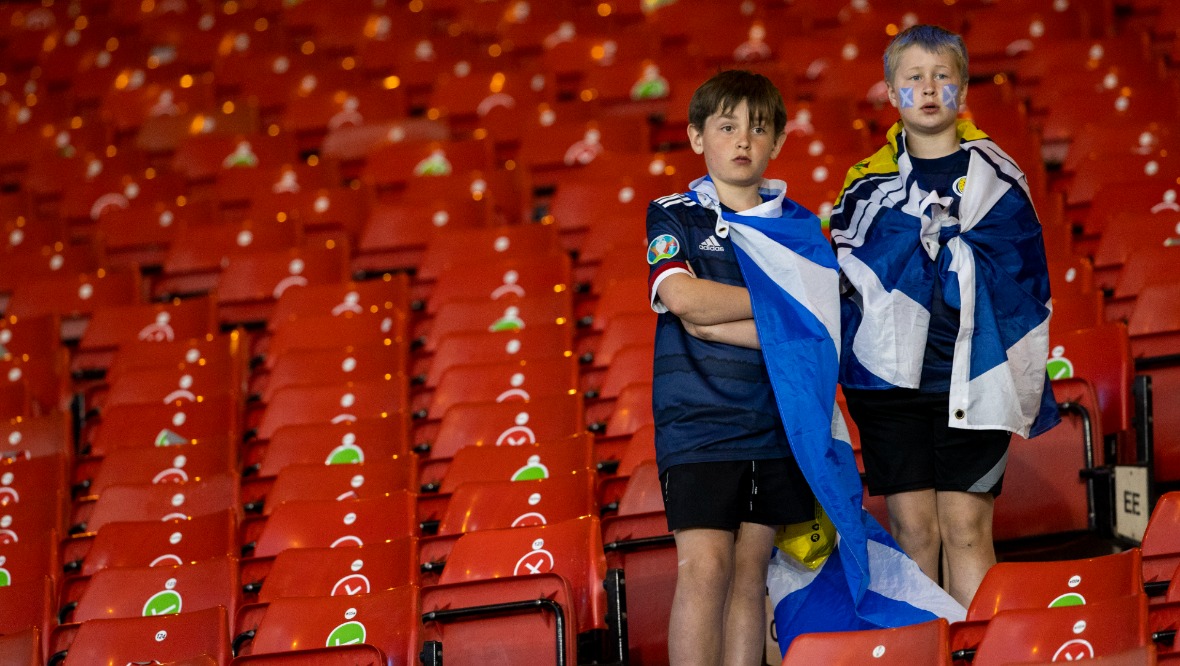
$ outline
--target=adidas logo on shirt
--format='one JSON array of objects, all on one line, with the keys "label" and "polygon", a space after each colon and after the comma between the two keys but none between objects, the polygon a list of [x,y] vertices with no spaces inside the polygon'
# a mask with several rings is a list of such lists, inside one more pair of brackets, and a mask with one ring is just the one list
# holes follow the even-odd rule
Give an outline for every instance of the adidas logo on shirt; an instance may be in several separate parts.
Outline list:
[{"label": "adidas logo on shirt", "polygon": [[719,243],[713,235],[712,235],[706,239],[706,240],[699,244],[698,249],[705,251],[724,251],[724,247]]}]

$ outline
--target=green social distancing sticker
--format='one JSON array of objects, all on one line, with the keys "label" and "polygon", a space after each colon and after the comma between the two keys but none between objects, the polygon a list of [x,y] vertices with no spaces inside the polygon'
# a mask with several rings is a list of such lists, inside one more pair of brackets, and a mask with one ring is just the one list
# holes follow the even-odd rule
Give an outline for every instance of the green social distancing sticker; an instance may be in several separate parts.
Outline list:
[{"label": "green social distancing sticker", "polygon": [[362,623],[354,621],[350,621],[337,626],[330,634],[326,642],[326,647],[334,647],[338,646],[359,644],[364,642],[366,638],[366,629]]},{"label": "green social distancing sticker", "polygon": [[1057,608],[1086,605],[1086,601],[1084,597],[1077,593],[1066,593],[1056,598],[1049,604],[1049,608]]},{"label": "green social distancing sticker", "polygon": [[157,593],[148,599],[144,606],[143,611],[143,616],[153,616],[177,614],[181,611],[182,601],[181,595],[172,590],[165,590]]},{"label": "green social distancing sticker", "polygon": [[362,450],[354,444],[342,444],[331,451],[326,461],[327,465],[350,464],[355,464],[364,462],[364,455]]},{"label": "green social distancing sticker", "polygon": [[517,470],[511,477],[511,481],[521,481],[543,479],[547,479],[549,475],[547,467],[540,463],[540,456],[534,455],[529,457],[526,465]]}]

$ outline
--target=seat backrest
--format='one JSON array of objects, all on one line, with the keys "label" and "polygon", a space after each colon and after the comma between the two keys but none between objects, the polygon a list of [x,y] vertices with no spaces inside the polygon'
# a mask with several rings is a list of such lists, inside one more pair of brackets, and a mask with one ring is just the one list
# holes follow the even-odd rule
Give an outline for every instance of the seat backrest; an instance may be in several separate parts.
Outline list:
[{"label": "seat backrest", "polygon": [[107,373],[107,380],[114,383],[122,373],[135,369],[167,367],[186,367],[193,364],[201,364],[219,366],[237,366],[245,363],[248,351],[239,331],[226,335],[203,338],[180,339],[171,341],[138,341],[132,344],[124,344],[116,354]]},{"label": "seat backrest", "polygon": [[646,379],[628,384],[618,392],[611,415],[607,421],[606,432],[607,436],[617,436],[630,434],[641,428],[655,424],[652,409],[652,383]]},{"label": "seat backrest", "polygon": [[[452,492],[463,483],[471,481],[528,480],[575,473],[580,474],[593,467],[592,452],[592,436],[587,432],[571,437],[518,446],[468,446],[457,451],[440,485],[440,493]],[[422,479],[427,483],[433,479]]]},{"label": "seat backrest", "polygon": [[283,502],[305,500],[322,500],[369,499],[394,491],[417,492],[417,462],[414,456],[403,455],[371,459],[366,462],[355,464],[337,464],[333,465],[317,464],[289,465],[280,471],[266,497],[266,506],[269,511]]},{"label": "seat backrest", "polygon": [[581,394],[565,392],[553,395],[543,395],[526,402],[519,401],[462,403],[451,407],[443,416],[431,448],[431,458],[451,458],[459,449],[470,446],[517,446],[567,437],[585,430],[583,419],[583,400]]},{"label": "seat backrest", "polygon": [[68,650],[67,663],[95,664],[100,663],[163,663],[207,655],[214,655],[220,664],[229,663],[230,644],[227,613],[224,607],[217,607],[181,614],[146,617],[91,620],[81,624]]},{"label": "seat backrest", "polygon": [[202,337],[215,331],[216,322],[212,298],[195,298],[166,303],[125,305],[105,307],[96,309],[79,344],[79,351],[116,348],[133,341],[166,342]]},{"label": "seat backrest", "polygon": [[103,411],[100,423],[90,437],[90,454],[103,455],[118,448],[147,448],[201,440],[224,445],[237,440],[239,426],[237,419],[239,411],[237,399],[227,395],[214,395],[200,402],[188,403],[179,407],[174,404],[147,404],[143,403],[116,405]]},{"label": "seat backrest", "polygon": [[269,402],[277,391],[283,388],[304,384],[323,384],[378,380],[390,375],[404,373],[407,362],[407,349],[405,345],[374,343],[361,344],[318,349],[290,349],[276,357],[262,396],[264,402]]},{"label": "seat backrest", "polygon": [[1134,349],[1136,356],[1166,356],[1176,351],[1178,345],[1176,335],[1180,330],[1180,317],[1172,306],[1180,294],[1180,278],[1170,282],[1146,285],[1140,292],[1129,322],[1129,332],[1133,339]]},{"label": "seat backrest", "polygon": [[453,366],[443,374],[431,395],[428,417],[441,418],[451,406],[465,402],[530,400],[534,395],[538,396],[558,392],[566,392],[577,389],[578,371],[577,361],[572,355],[547,359],[503,361],[499,362],[466,364]]},{"label": "seat backrest", "polygon": [[884,666],[950,666],[949,632],[947,620],[940,618],[932,621],[904,627],[850,632],[802,634],[793,640],[782,662],[782,666],[801,666],[815,664],[824,664],[832,666],[852,666],[868,663]]},{"label": "seat backrest", "polygon": [[103,460],[86,491],[87,495],[93,497],[101,495],[104,490],[114,485],[154,483],[158,484],[179,483],[220,473],[233,473],[236,455],[226,446],[217,446],[212,443],[200,442],[166,447],[134,448],[117,449],[109,453]]},{"label": "seat backrest", "polygon": [[358,546],[412,535],[416,530],[415,497],[406,491],[397,491],[377,498],[341,501],[331,500],[289,501],[274,507],[263,528],[253,552],[254,557],[267,557],[274,556],[289,548]]},{"label": "seat backrest", "polygon": [[967,621],[988,620],[1001,611],[1025,608],[1043,608],[1090,604],[1100,600],[1142,593],[1141,555],[1139,549],[1131,549],[1121,553],[1078,560],[1036,562],[1003,562],[992,567],[985,576],[967,612]]},{"label": "seat backrest", "polygon": [[1135,250],[1125,264],[1116,284],[1114,292],[1115,298],[1134,298],[1147,284],[1180,281],[1180,247],[1152,247]]},{"label": "seat backrest", "polygon": [[353,422],[302,424],[278,427],[272,435],[258,472],[259,476],[268,477],[276,475],[288,465],[306,464],[339,465],[406,455],[408,451],[408,417],[405,413],[392,415],[384,419],[363,418]]},{"label": "seat backrest", "polygon": [[90,575],[109,567],[146,567],[189,563],[222,556],[236,556],[238,552],[238,519],[236,507],[209,514],[183,519],[112,522],[103,526],[87,544],[77,544],[81,552],[75,552],[68,543],[63,550],[63,560],[68,563],[77,558],[81,559],[81,575]]},{"label": "seat backrest", "polygon": [[30,627],[0,636],[0,662],[14,666],[42,666],[42,633],[40,628],[35,625]]},{"label": "seat backrest", "polygon": [[180,565],[132,568],[111,568],[98,571],[87,584],[71,617],[76,622],[117,617],[159,616],[223,606],[231,616],[236,612],[240,590],[237,558],[223,556]]},{"label": "seat backrest", "polygon": [[633,469],[623,494],[619,502],[618,515],[629,515],[652,512],[664,511],[662,488],[658,474],[658,469],[655,461],[651,459],[639,463]]},{"label": "seat backrest", "polygon": [[424,350],[432,353],[444,336],[455,333],[484,331],[504,333],[526,329],[529,325],[550,324],[573,326],[572,316],[573,310],[571,293],[567,290],[560,292],[543,292],[513,300],[453,300],[440,305],[430,322],[429,329],[424,338]]},{"label": "seat backrest", "polygon": [[645,340],[622,348],[616,353],[612,362],[603,376],[601,385],[597,387],[599,397],[608,398],[618,397],[621,391],[629,385],[651,381],[651,369],[654,363],[654,340]]},{"label": "seat backrest", "polygon": [[335,423],[355,421],[362,419],[383,419],[407,410],[409,383],[404,375],[391,373],[390,378],[334,384],[316,384],[288,386],[277,391],[268,403],[256,433],[259,439],[267,440],[282,426],[305,423]]},{"label": "seat backrest", "polygon": [[241,386],[235,383],[236,375],[234,367],[229,365],[187,365],[183,368],[148,368],[125,371],[117,380],[110,383],[103,406],[107,408],[125,404],[146,404],[155,403],[170,404],[180,407],[216,396],[227,396],[235,401],[241,398]]},{"label": "seat backrest", "polygon": [[1173,554],[1180,558],[1180,491],[1172,491],[1161,495],[1150,515],[1149,521],[1140,546],[1144,558],[1169,554]]},{"label": "seat backrest", "polygon": [[367,312],[371,314],[403,312],[409,307],[409,283],[405,274],[391,275],[386,279],[318,285],[309,285],[298,291],[284,292],[275,305],[268,323],[268,329],[275,330],[290,320],[326,316],[344,317],[350,313],[355,315]]},{"label": "seat backrest", "polygon": [[64,317],[89,317],[98,307],[133,304],[139,301],[141,291],[138,271],[117,270],[49,278],[21,283],[17,286],[7,306],[5,314],[22,318],[55,313]]},{"label": "seat backrest", "polygon": [[1131,427],[1132,407],[1131,386],[1134,374],[1134,368],[1127,326],[1116,323],[1109,323],[1086,329],[1051,333],[1048,369],[1051,380],[1078,378],[1086,379],[1094,386],[1102,411],[1101,418],[1104,434],[1122,433]]},{"label": "seat backrest", "polygon": [[498,481],[470,482],[459,485],[452,494],[439,528],[439,535],[460,534],[480,530],[543,525],[597,513],[594,490],[596,480],[593,474],[572,474],[527,481]]},{"label": "seat backrest", "polygon": [[390,664],[411,664],[417,662],[419,615],[419,591],[415,585],[405,585],[397,588],[355,596],[285,597],[271,601],[257,628],[250,646],[251,654],[257,655],[315,648],[330,648],[360,643],[372,645],[380,649]]},{"label": "seat backrest", "polygon": [[506,334],[487,332],[473,332],[455,333],[444,336],[439,340],[428,369],[424,376],[424,384],[428,387],[436,386],[444,373],[452,367],[462,364],[557,358],[573,355],[572,327],[566,325],[540,324]]},{"label": "seat backrest", "polygon": [[70,428],[68,416],[62,412],[54,412],[47,415],[8,421],[0,424],[0,458],[6,459],[15,458],[58,457],[63,455],[69,457],[72,451]]},{"label": "seat backrest", "polygon": [[22,630],[28,627],[47,629],[54,625],[55,588],[53,579],[47,575],[37,579],[20,582],[0,587],[0,636]]},{"label": "seat backrest", "polygon": [[988,623],[973,662],[978,666],[995,666],[1017,662],[1048,662],[1075,661],[1113,654],[1150,644],[1146,595],[1140,594],[1115,597],[1083,605],[1066,607],[1008,610],[998,613]]},{"label": "seat backrest", "polygon": [[116,522],[182,519],[219,512],[228,509],[236,509],[239,505],[239,482],[236,474],[220,473],[182,483],[172,484],[138,484],[116,485],[108,487],[98,499],[86,523],[86,530],[92,532],[100,530],[105,525]]},{"label": "seat backrest", "polygon": [[416,537],[404,536],[388,541],[368,544],[354,548],[294,548],[283,551],[276,557],[259,593],[259,601],[266,602],[285,597],[348,596],[371,593],[417,583],[418,577],[417,542]]},{"label": "seat backrest", "polygon": [[[485,228],[456,230],[444,229],[432,237],[427,246],[416,275],[417,279],[428,281],[438,280],[444,272],[457,266],[472,263],[494,262],[502,258],[536,256],[560,253],[560,245],[556,229],[550,225],[512,225]],[[464,247],[462,257],[454,251],[456,247]]]},{"label": "seat backrest", "polygon": [[440,584],[514,576],[525,576],[542,573],[556,573],[568,581],[574,596],[578,632],[605,627],[606,596],[602,583],[607,573],[599,523],[597,516],[586,516],[542,526],[469,532],[460,538],[453,548],[440,578]]},{"label": "seat backrest", "polygon": [[258,301],[267,302],[276,300],[289,289],[303,287],[313,284],[335,284],[346,278],[347,248],[341,245],[330,249],[322,246],[306,246],[236,254],[230,257],[223,270],[218,285],[217,297],[220,304]]},{"label": "seat backrest", "polygon": [[537,256],[516,254],[502,261],[468,266],[461,271],[449,271],[440,275],[436,284],[432,288],[426,306],[428,313],[435,313],[445,304],[455,301],[479,301],[512,304],[515,300],[537,295],[568,292],[571,279],[570,259],[564,252]]},{"label": "seat backrest", "polygon": [[392,309],[355,314],[309,316],[282,320],[274,326],[266,357],[266,367],[272,370],[280,357],[293,350],[331,349],[352,346],[360,348],[379,345],[406,346],[406,311]]}]

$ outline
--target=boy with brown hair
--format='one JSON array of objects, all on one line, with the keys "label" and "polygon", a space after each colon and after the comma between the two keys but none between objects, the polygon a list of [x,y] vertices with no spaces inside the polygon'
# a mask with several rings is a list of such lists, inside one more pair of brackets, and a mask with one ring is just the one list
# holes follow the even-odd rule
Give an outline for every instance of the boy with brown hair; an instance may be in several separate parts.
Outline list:
[{"label": "boy with brown hair", "polygon": [[785,197],[785,182],[763,180],[766,167],[782,148],[786,115],[781,95],[767,77],[743,71],[724,71],[699,86],[690,103],[688,135],[692,149],[704,157],[708,175],[693,182],[689,191],[652,201],[647,214],[649,294],[653,309],[660,314],[656,332],[653,390],[657,458],[668,522],[677,543],[678,573],[669,631],[669,657],[673,664],[762,664],[764,651],[766,575],[777,527],[815,518],[815,499],[792,453],[762,354],[753,306],[730,234],[730,219],[774,218],[774,222],[812,224],[818,235],[819,220]]}]

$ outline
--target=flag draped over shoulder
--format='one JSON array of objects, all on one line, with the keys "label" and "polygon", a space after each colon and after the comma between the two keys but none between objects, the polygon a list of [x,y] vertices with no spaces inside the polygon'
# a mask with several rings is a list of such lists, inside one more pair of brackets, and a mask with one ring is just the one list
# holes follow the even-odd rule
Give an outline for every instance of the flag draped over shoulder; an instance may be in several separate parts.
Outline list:
[{"label": "flag draped over shoulder", "polygon": [[1025,176],[1007,154],[969,121],[961,120],[957,127],[961,148],[969,153],[968,175],[954,188],[962,193],[957,218],[948,214],[951,193],[924,192],[915,178],[900,122],[889,131],[887,144],[867,160],[852,167],[830,220],[840,268],[853,291],[844,301],[845,332],[840,382],[847,387],[872,389],[919,388],[933,293],[932,270],[940,274],[944,302],[959,311],[959,330],[953,353],[948,424],[954,428],[1007,430],[1028,438],[1052,428],[1060,420],[1045,369],[1051,301],[1041,228],[1032,205]]},{"label": "flag draped over shoulder", "polygon": [[841,337],[837,263],[817,217],[785,197],[786,185],[781,181],[762,182],[763,205],[740,213],[722,212],[714,184],[706,177],[693,182],[688,196],[718,214],[716,235],[731,238],[751,298],[757,330],[776,401],[795,458],[839,536],[834,552],[814,570],[780,551],[773,558],[768,579],[782,649],[799,633],[902,626],[941,617],[954,621],[964,618],[965,610],[920,571],[862,506],[862,488],[842,414],[834,407]]}]

